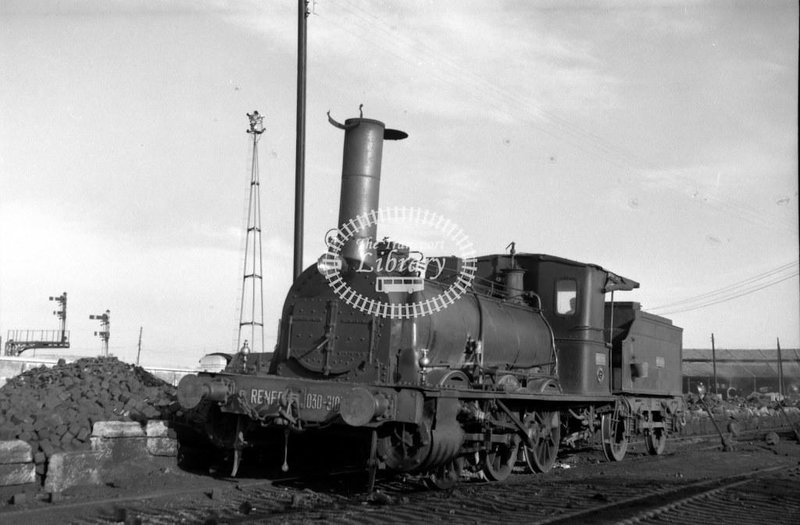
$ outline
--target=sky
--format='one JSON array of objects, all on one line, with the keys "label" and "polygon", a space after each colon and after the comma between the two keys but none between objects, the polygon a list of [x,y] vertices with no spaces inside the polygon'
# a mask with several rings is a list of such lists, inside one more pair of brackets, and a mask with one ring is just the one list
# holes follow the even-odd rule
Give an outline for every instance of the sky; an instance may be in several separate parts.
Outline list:
[{"label": "sky", "polygon": [[[793,1],[416,1],[316,0],[308,20],[305,267],[325,252],[324,235],[337,222],[343,133],[327,123],[327,111],[338,121],[364,114],[410,134],[407,140],[385,144],[380,205],[418,207],[444,215],[462,227],[479,254],[502,253],[512,240],[519,251],[550,254],[596,264],[641,283],[641,289],[616,295],[683,326],[685,348],[709,348],[712,332],[718,348],[767,348],[800,346],[800,285],[798,281],[798,4]],[[153,366],[194,367],[203,354],[236,348],[252,144],[246,114],[255,110],[266,116],[259,144],[266,339],[271,348],[292,272],[297,30],[297,1],[22,1],[4,0],[0,5],[0,331],[4,341],[10,329],[58,329],[51,296],[68,292],[68,327],[74,355],[96,355],[101,347],[91,315],[111,310],[111,353],[134,362],[142,330],[141,363]]]}]

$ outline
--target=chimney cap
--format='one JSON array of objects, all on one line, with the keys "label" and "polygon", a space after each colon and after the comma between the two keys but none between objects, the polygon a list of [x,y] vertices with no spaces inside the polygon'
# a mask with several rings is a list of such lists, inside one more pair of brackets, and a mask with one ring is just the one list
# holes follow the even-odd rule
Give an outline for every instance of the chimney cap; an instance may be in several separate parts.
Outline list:
[{"label": "chimney cap", "polygon": [[362,122],[367,123],[376,124],[384,128],[383,140],[402,140],[408,137],[408,134],[400,130],[385,128],[385,124],[383,122],[373,119],[365,118],[362,116],[345,120],[344,124],[339,123],[330,115],[330,111],[328,111],[327,115],[329,123],[338,128],[343,130],[347,130],[359,126]]},{"label": "chimney cap", "polygon": [[402,140],[408,137],[408,134],[400,130],[386,128],[384,131],[384,140]]}]

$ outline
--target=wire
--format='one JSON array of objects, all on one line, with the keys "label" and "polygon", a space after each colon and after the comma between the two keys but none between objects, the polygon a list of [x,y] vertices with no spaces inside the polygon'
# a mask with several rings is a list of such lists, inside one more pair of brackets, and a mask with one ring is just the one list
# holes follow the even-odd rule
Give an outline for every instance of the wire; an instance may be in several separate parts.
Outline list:
[{"label": "wire", "polygon": [[[649,165],[647,160],[605,140],[600,136],[575,124],[516,93],[505,88],[450,59],[441,49],[436,49],[421,39],[392,30],[385,20],[349,0],[343,0],[337,6],[349,15],[348,28],[342,27],[330,18],[323,17],[326,22],[336,25],[349,36],[355,36],[416,67],[425,62],[432,64],[429,75],[437,80],[454,86],[478,102],[511,117],[527,114],[530,118],[529,125],[543,134],[565,142],[586,153],[598,156],[624,169],[634,171]],[[704,195],[702,202],[719,213],[725,214],[758,227],[793,233],[797,232],[797,223],[792,217],[766,216],[764,210],[759,210],[740,202],[711,195]],[[669,186],[660,188],[685,199],[694,199],[698,194],[690,194]],[[413,49],[414,57],[408,56]],[[351,27],[356,27],[358,31],[352,31]]]},{"label": "wire", "polygon": [[[614,164],[627,169],[636,170],[636,166],[648,166],[647,161],[606,141],[602,137],[582,128],[534,103],[449,59],[441,49],[435,49],[422,40],[393,31],[384,20],[348,0],[342,0],[338,7],[349,15],[348,28],[355,27],[357,31],[346,29],[329,18],[325,21],[335,24],[350,36],[355,36],[416,67],[425,62],[432,65],[430,76],[437,80],[454,86],[474,100],[510,116],[529,115],[531,127],[554,138],[564,141],[589,154],[597,154]],[[750,278],[704,294],[656,307],[648,310],[666,310],[663,314],[678,313],[704,308],[751,294],[797,276],[798,272],[784,273],[797,265],[796,261]],[[660,187],[683,200],[701,198],[700,203],[723,215],[727,215],[760,228],[797,232],[797,223],[791,218],[779,217],[742,202],[709,194],[689,193],[673,187]],[[409,51],[414,51],[414,57],[409,56]]]},{"label": "wire", "polygon": [[[798,276],[800,272],[797,268],[798,260],[759,275],[710,292],[665,305],[649,309],[646,311],[664,310],[657,313],[661,315],[665,315],[688,312],[708,307],[733,300],[773,286]],[[786,274],[786,270],[792,270],[791,273]]]},{"label": "wire", "polygon": [[[491,82],[484,77],[464,68],[444,55],[441,50],[434,49],[421,40],[396,33],[387,28],[384,20],[372,14],[359,11],[357,6],[344,0],[349,7],[339,3],[339,7],[356,18],[347,22],[363,29],[357,36],[417,67],[422,62],[416,55],[421,56],[434,65],[433,76],[466,92],[478,102],[492,107],[509,116],[519,116],[519,108],[536,120],[543,120],[554,129],[546,128],[534,121],[529,123],[530,126],[554,138],[566,141],[578,149],[588,153],[587,146],[596,151],[616,165],[626,168],[633,163],[645,164],[644,160],[636,157],[611,145],[595,134],[579,127],[520,96]],[[414,55],[413,60],[399,54],[397,49],[415,49],[423,51]],[[365,36],[378,31],[384,36],[374,40]],[[401,44],[387,47],[386,41]],[[581,138],[592,143],[581,142]]]},{"label": "wire", "polygon": [[665,315],[669,314],[682,313],[700,309],[726,302],[742,297],[775,285],[798,276],[800,272],[796,272],[792,274],[759,287],[744,291],[741,293],[725,298],[704,304],[688,308],[677,310],[668,311],[663,313]]},{"label": "wire", "polygon": [[[740,288],[743,283],[738,283],[724,288],[714,292],[710,292],[705,294],[667,305],[665,305],[650,309],[647,311],[662,310],[670,310],[663,313],[673,313],[693,310],[702,307],[709,306],[723,302],[749,294],[774,285],[796,276],[800,273],[796,269],[793,273],[786,275],[777,275],[772,277],[772,279],[765,282],[751,282],[745,288]],[[764,276],[758,280],[765,280]]]},{"label": "wire", "polygon": [[800,260],[796,260],[755,276],[709,292],[688,298],[648,309],[649,311],[671,308],[720,295],[729,292],[734,292],[742,286],[748,285],[765,279],[797,266]]}]

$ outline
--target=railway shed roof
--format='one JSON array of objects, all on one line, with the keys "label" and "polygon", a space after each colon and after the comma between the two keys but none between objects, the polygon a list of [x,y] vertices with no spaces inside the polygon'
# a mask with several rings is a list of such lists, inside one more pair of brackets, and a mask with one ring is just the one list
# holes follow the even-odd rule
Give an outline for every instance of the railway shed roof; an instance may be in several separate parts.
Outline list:
[{"label": "railway shed roof", "polygon": [[[721,377],[768,378],[776,378],[778,374],[778,349],[718,349],[715,351],[717,375]],[[682,371],[684,376],[693,377],[707,377],[713,374],[712,349],[683,349]],[[781,358],[784,377],[800,379],[800,349],[781,349]]]}]

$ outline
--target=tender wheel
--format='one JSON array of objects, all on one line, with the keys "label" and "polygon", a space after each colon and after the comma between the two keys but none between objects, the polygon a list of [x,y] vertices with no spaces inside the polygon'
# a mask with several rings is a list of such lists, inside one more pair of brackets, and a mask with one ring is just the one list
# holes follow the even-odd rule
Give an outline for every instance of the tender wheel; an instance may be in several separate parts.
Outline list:
[{"label": "tender wheel", "polygon": [[430,473],[425,481],[429,487],[441,490],[446,490],[452,488],[459,482],[463,469],[464,458],[458,458],[437,468]]},{"label": "tender wheel", "polygon": [[509,442],[493,443],[490,451],[483,451],[481,458],[482,460],[482,470],[485,476],[491,481],[503,481],[511,474],[518,455],[519,445],[520,439],[518,435],[509,436]]},{"label": "tender wheel", "polygon": [[557,456],[560,440],[560,417],[558,412],[536,411],[527,415],[523,422],[527,428],[527,432],[533,442],[533,448],[524,445],[524,459],[530,471],[540,473],[548,472],[553,466]]},{"label": "tender wheel", "polygon": [[622,416],[617,413],[613,414],[608,413],[602,415],[601,428],[601,433],[603,445],[603,451],[605,456],[608,461],[621,461],[624,457],[626,453],[628,445],[628,419]]},{"label": "tender wheel", "polygon": [[666,434],[662,428],[658,428],[645,431],[645,442],[648,453],[652,455],[660,455],[664,452],[666,444]]}]

